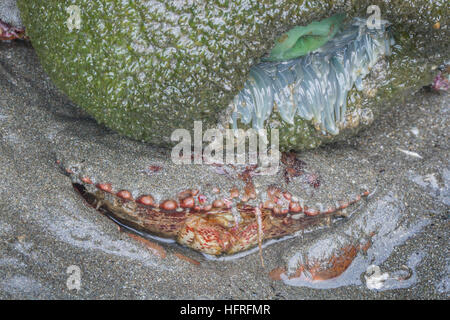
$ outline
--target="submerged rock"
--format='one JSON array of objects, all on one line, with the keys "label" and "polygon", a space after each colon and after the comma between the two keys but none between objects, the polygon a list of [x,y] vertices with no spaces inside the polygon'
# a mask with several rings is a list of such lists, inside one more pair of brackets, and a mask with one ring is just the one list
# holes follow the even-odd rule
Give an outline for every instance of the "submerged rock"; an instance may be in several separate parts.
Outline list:
[{"label": "submerged rock", "polygon": [[[379,4],[383,19],[394,21],[399,35],[404,31],[418,32],[446,16],[447,7],[444,2],[420,1],[361,1],[353,7],[346,6],[346,1],[258,1],[197,1],[194,7],[189,0],[172,2],[153,0],[125,1],[110,1],[106,4],[101,1],[31,1],[18,0],[22,17],[43,66],[54,82],[76,103],[85,109],[98,121],[126,136],[160,145],[169,145],[171,133],[177,128],[192,129],[195,121],[203,121],[204,128],[226,128],[229,124],[229,117],[233,110],[230,103],[243,88],[251,70],[272,48],[278,36],[295,26],[305,25],[325,18],[337,12],[346,12],[349,16],[365,16],[368,5]],[[268,123],[276,123],[280,129],[282,149],[299,149],[315,147],[325,141],[333,141],[338,129],[326,115],[318,117],[325,109],[323,104],[316,111],[316,121],[309,122],[293,120],[294,126],[283,110],[282,116]],[[380,112],[379,96],[389,100],[398,93],[391,88],[405,88],[423,81],[424,70],[415,70],[415,77],[391,77],[399,71],[388,64],[384,79],[373,79],[373,85],[378,90],[364,97],[350,91],[349,100],[358,104],[371,103],[374,115]],[[418,65],[410,62],[403,63],[407,46],[400,46],[394,61],[402,61],[402,72],[409,74]],[[358,116],[349,133],[356,132],[364,115]],[[341,111],[336,119],[344,117]]]}]

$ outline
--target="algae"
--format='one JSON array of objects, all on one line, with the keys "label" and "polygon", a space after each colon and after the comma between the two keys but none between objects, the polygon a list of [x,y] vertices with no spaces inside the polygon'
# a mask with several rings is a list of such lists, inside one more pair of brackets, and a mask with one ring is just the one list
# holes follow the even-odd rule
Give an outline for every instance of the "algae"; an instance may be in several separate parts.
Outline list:
[{"label": "algae", "polygon": [[[191,130],[195,120],[202,120],[205,128],[228,124],[219,123],[233,98],[242,89],[252,67],[268,54],[279,36],[295,26],[303,26],[338,13],[346,13],[348,17],[367,16],[368,5],[379,5],[383,19],[392,21],[398,45],[389,66],[392,81],[378,84],[378,94],[365,102],[378,106],[385,105],[379,101],[396,98],[396,92],[423,84],[429,71],[428,67],[448,54],[448,22],[448,6],[445,1],[411,0],[343,1],[253,0],[247,1],[199,0],[194,7],[189,0],[170,2],[160,0],[112,1],[92,0],[18,0],[21,15],[43,67],[57,86],[99,122],[126,136],[159,145],[171,145],[170,136],[175,129],[182,128]],[[66,8],[74,5],[80,8],[81,24],[79,29],[69,29],[67,23],[70,16]],[[312,145],[308,138],[286,136],[287,148],[302,149]],[[285,131],[298,133],[304,127],[312,124],[302,124],[297,129],[282,121]],[[336,139],[325,136],[316,138],[316,145]],[[442,24],[441,30],[433,30],[432,26],[437,20]],[[440,50],[442,56],[436,56],[436,50]]]}]

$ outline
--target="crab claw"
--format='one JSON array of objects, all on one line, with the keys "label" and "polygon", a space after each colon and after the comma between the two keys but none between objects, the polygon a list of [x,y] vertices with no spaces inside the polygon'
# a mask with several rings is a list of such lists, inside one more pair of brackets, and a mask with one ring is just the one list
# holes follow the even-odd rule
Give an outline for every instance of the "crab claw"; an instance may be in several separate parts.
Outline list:
[{"label": "crab claw", "polygon": [[28,39],[26,35],[25,34],[25,30],[21,28],[14,27],[0,20],[0,40],[5,40],[24,39]]}]

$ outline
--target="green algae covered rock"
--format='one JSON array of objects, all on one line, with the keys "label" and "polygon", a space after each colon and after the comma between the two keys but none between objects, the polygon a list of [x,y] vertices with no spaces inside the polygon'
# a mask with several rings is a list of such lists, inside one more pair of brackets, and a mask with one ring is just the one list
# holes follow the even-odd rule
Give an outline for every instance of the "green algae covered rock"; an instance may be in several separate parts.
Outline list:
[{"label": "green algae covered rock", "polygon": [[[347,12],[349,17],[359,15],[365,16],[367,6],[378,3],[387,20],[395,15],[394,21],[408,30],[419,29],[434,22],[434,17],[442,17],[445,4],[431,1],[359,1],[348,7],[347,1],[255,0],[180,0],[174,1],[152,0],[19,0],[18,4],[28,33],[44,68],[57,86],[98,121],[126,136],[160,145],[169,145],[171,133],[177,128],[192,129],[195,121],[202,120],[205,127],[230,127],[233,101],[245,86],[252,69],[273,47],[277,38],[292,28],[326,18],[337,12]],[[282,113],[273,113],[266,125],[276,123],[281,130],[282,149],[300,149],[314,147],[325,141],[334,141],[329,132],[319,125],[321,121],[296,119],[290,124]],[[358,100],[358,94],[351,91],[348,99]],[[235,120],[238,127],[248,127],[248,123]],[[380,92],[389,93],[383,88]],[[321,134],[312,133],[313,129]]]}]

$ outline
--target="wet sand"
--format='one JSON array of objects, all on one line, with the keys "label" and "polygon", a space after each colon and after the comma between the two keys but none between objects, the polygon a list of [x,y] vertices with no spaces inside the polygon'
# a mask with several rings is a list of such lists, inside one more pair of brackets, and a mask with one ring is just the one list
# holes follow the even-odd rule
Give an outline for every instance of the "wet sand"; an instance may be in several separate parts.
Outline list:
[{"label": "wet sand", "polygon": [[[86,168],[94,175],[101,176],[100,169],[111,179],[125,187],[143,188],[142,184],[161,185],[161,197],[189,181],[201,182],[214,174],[208,173],[202,177],[194,176],[195,168],[166,177],[156,176],[149,182],[133,177],[123,182],[124,171],[133,169],[124,165],[137,158],[149,161],[157,152],[150,148],[120,137],[98,125],[56,89],[42,70],[30,45],[20,42],[0,43],[0,178],[0,299],[20,298],[101,299],[107,298],[168,299],[379,299],[395,298],[448,299],[450,262],[448,253],[450,188],[449,145],[449,95],[430,94],[422,91],[406,96],[390,113],[384,115],[368,130],[346,142],[298,155],[326,177],[323,190],[314,196],[324,200],[326,193],[352,194],[364,181],[372,187],[373,193],[369,199],[356,208],[350,219],[267,246],[263,250],[265,269],[261,265],[257,252],[227,261],[213,261],[191,250],[172,244],[161,244],[167,254],[164,260],[143,245],[117,229],[117,225],[85,204],[73,189],[70,180],[55,162],[60,159]],[[292,275],[305,258],[325,258],[349,243],[371,238],[371,246],[365,251],[358,252],[350,266],[339,278],[323,281],[311,281],[305,278],[274,280],[268,275],[273,269],[283,268]],[[378,265],[387,279],[379,282],[380,289],[369,289],[365,276],[368,265]],[[81,269],[81,288],[78,292],[67,288],[67,268],[73,264]],[[200,266],[178,258],[180,253],[199,262]],[[345,167],[333,176],[332,166]],[[226,180],[217,182],[228,188]]]}]

